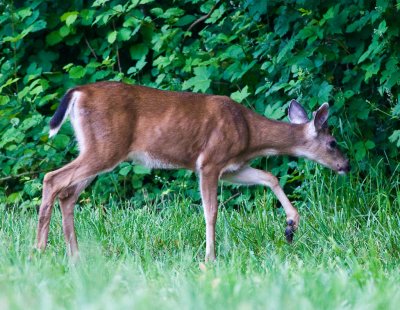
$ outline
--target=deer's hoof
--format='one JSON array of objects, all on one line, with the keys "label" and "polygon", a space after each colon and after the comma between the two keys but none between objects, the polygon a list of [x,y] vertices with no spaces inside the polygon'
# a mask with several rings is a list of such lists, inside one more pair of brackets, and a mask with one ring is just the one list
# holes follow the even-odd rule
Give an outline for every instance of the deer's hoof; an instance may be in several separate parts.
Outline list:
[{"label": "deer's hoof", "polygon": [[287,222],[287,226],[285,230],[285,233],[286,239],[288,243],[292,243],[293,241],[294,234],[295,230],[294,221],[292,220],[288,220]]}]

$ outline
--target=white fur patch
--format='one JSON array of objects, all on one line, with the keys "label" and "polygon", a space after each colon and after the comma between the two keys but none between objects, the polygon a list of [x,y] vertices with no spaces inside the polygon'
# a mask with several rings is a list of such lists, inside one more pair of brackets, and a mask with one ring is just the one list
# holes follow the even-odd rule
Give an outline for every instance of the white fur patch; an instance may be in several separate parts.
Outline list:
[{"label": "white fur patch", "polygon": [[200,171],[203,163],[204,157],[203,153],[201,153],[198,157],[196,161],[196,170],[199,171]]},{"label": "white fur patch", "polygon": [[228,165],[223,168],[220,174],[221,175],[226,172],[233,172],[239,170],[242,166],[241,164],[233,163]]},{"label": "white fur patch", "polygon": [[81,124],[82,120],[79,105],[79,101],[81,94],[80,92],[74,92],[70,105],[72,106],[70,114],[70,118],[72,125],[74,129],[76,139],[78,143],[79,150],[82,152],[86,150],[86,143],[84,134],[83,129]]},{"label": "white fur patch", "polygon": [[297,157],[301,157],[306,158],[310,160],[314,161],[322,165],[332,169],[328,164],[324,162],[324,158],[318,158],[317,154],[307,150],[296,150],[295,148],[293,155]]},{"label": "white fur patch", "polygon": [[317,136],[317,132],[313,121],[312,121],[305,125],[304,133],[307,137],[312,138],[316,137]]},{"label": "white fur patch", "polygon": [[262,154],[264,156],[269,156],[278,155],[281,153],[278,150],[274,149],[265,149]]},{"label": "white fur patch", "polygon": [[302,157],[319,162],[318,159],[318,157],[316,153],[305,145],[301,146],[292,148],[292,154],[297,157]]},{"label": "white fur patch", "polygon": [[147,152],[140,151],[136,151],[134,152],[133,152],[128,155],[128,159],[132,160],[135,163],[149,168],[156,169],[174,169],[181,168],[175,164],[167,162],[165,160],[158,158],[152,154],[151,154]]},{"label": "white fur patch", "polygon": [[49,138],[51,138],[56,135],[59,130],[61,126],[61,125],[53,129],[50,129],[49,134]]}]

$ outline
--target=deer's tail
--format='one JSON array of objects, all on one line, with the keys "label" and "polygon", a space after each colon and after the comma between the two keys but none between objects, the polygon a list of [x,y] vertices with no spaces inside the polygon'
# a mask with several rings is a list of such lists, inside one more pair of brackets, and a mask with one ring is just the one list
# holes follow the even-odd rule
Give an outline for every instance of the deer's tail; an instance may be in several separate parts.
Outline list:
[{"label": "deer's tail", "polygon": [[66,92],[66,93],[61,100],[61,102],[50,121],[50,128],[49,137],[52,137],[56,135],[62,125],[65,121],[69,113],[71,108],[71,104],[70,103],[73,96],[74,90],[75,89],[71,89]]}]

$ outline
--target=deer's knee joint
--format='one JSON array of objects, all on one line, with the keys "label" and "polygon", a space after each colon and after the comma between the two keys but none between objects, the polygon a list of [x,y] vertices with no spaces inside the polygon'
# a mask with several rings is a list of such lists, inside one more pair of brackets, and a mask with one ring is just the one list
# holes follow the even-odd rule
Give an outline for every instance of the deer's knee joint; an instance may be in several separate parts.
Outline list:
[{"label": "deer's knee joint", "polygon": [[280,187],[279,183],[278,178],[273,175],[268,175],[267,178],[266,182],[269,188],[274,189]]}]

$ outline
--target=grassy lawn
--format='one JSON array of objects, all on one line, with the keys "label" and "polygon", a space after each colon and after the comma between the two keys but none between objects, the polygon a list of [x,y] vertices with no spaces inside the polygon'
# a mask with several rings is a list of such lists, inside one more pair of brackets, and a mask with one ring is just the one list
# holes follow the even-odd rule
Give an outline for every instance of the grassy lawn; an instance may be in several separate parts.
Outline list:
[{"label": "grassy lawn", "polygon": [[203,265],[205,229],[201,207],[179,194],[163,202],[150,202],[143,206],[119,207],[122,202],[110,201],[105,210],[99,205],[89,207],[81,201],[76,213],[77,234],[80,244],[81,260],[73,265],[66,256],[61,226],[61,216],[57,206],[52,221],[48,250],[43,255],[33,251],[37,216],[35,211],[20,212],[9,208],[0,210],[0,309],[56,309],[60,308],[109,309],[292,309],[398,309],[400,302],[400,196],[398,175],[387,179],[377,172],[364,177],[350,176],[342,178],[323,171],[307,177],[299,191],[303,195],[294,201],[302,216],[301,227],[292,245],[287,244],[284,237],[285,217],[281,209],[273,208],[274,201],[269,190],[255,199],[257,207],[247,212],[245,205],[235,210],[221,207],[217,227],[217,263]]}]

